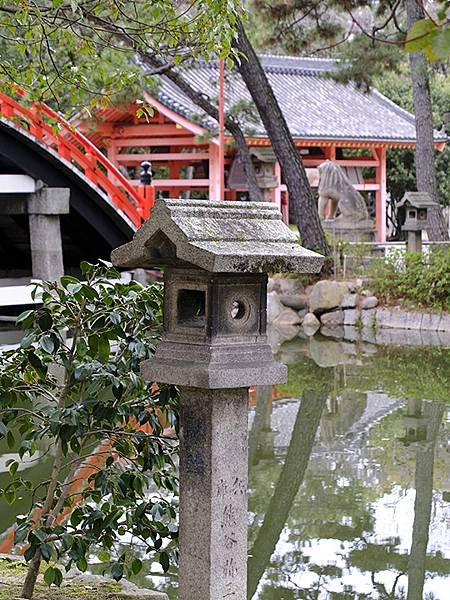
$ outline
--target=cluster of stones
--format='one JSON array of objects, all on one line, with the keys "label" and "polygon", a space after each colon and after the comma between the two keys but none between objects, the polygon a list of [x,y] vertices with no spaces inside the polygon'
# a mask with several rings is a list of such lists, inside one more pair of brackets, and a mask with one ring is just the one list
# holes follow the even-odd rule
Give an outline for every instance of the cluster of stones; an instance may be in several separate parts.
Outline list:
[{"label": "cluster of stones", "polygon": [[381,308],[379,304],[378,298],[368,290],[362,289],[357,282],[320,281],[312,286],[304,287],[298,279],[289,279],[276,277],[269,282],[268,307],[268,321],[273,328],[283,330],[288,333],[290,329],[302,327],[305,334],[311,337],[319,330],[326,335],[343,327],[351,327],[363,330],[377,330],[390,329],[413,330],[425,332],[450,332],[450,315]]},{"label": "cluster of stones", "polygon": [[298,280],[292,279],[273,279],[269,287],[268,320],[272,326],[277,327],[295,326],[302,325],[306,335],[314,335],[320,327],[336,327],[346,325],[354,326],[359,324],[363,327],[373,326],[375,313],[375,309],[378,305],[378,299],[366,289],[357,293],[357,285],[353,282],[320,281],[314,285],[304,288]]}]

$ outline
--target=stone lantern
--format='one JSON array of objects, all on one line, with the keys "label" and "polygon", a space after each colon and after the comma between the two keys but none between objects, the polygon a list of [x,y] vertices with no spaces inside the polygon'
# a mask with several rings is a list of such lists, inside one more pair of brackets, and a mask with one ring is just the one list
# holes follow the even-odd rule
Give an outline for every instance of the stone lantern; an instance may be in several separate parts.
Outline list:
[{"label": "stone lantern", "polygon": [[405,210],[405,221],[401,229],[407,232],[407,250],[410,252],[421,252],[422,248],[422,230],[426,229],[428,222],[428,210],[436,205],[429,194],[424,192],[406,192],[401,201],[396,204],[397,209],[402,208]]},{"label": "stone lantern", "polygon": [[299,246],[294,234],[283,223],[275,204],[259,203],[157,200],[150,219],[137,232],[131,242],[115,250],[111,257],[115,265],[126,268],[164,267],[164,332],[154,357],[143,365],[142,372],[146,379],[180,386],[180,541],[179,600],[218,600],[222,598],[244,600],[246,596],[247,525],[247,388],[252,385],[269,385],[286,381],[287,368],[275,362],[266,338],[267,272],[293,271],[300,273],[318,273],[324,258]]},{"label": "stone lantern", "polygon": [[412,443],[427,441],[429,418],[423,414],[423,400],[411,399],[408,399],[407,411],[403,418],[405,429],[405,436],[400,440],[408,445]]}]

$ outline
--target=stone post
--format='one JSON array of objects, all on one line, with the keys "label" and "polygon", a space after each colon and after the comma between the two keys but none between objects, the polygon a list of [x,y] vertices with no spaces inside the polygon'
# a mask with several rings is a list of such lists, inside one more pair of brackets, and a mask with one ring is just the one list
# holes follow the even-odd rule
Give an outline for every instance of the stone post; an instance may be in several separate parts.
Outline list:
[{"label": "stone post", "polygon": [[189,388],[181,388],[180,475],[180,537],[179,600],[219,600],[226,599],[245,600],[247,565],[247,389],[243,388],[213,390]]},{"label": "stone post", "polygon": [[422,253],[422,231],[420,230],[418,231],[408,231],[407,234],[407,244],[406,244],[408,252],[415,252]]},{"label": "stone post", "polygon": [[65,214],[69,212],[69,204],[70,190],[65,188],[43,188],[28,197],[28,207],[32,264],[32,275],[34,279],[57,280],[64,274],[63,253],[60,223],[60,214]]},{"label": "stone post", "polygon": [[322,257],[299,246],[294,236],[282,221],[280,211],[271,203],[176,201],[160,199],[156,204],[151,217],[135,235],[133,241],[115,250],[112,255],[113,264],[127,268],[164,266],[164,333],[154,356],[143,364],[141,372],[145,379],[179,386],[181,394],[180,469],[180,537],[179,600],[246,600],[247,532],[247,393],[250,385],[269,385],[286,381],[288,368],[275,362],[267,338],[267,271],[319,272],[323,262]]}]

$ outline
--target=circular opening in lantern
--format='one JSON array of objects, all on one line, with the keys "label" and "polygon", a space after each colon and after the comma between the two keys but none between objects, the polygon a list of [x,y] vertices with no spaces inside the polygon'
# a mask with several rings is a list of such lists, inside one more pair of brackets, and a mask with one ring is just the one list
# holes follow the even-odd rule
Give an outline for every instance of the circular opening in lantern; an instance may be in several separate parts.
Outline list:
[{"label": "circular opening in lantern", "polygon": [[234,300],[232,304],[231,313],[231,317],[236,320],[242,319],[245,316],[246,312],[245,306],[243,302],[236,300]]}]

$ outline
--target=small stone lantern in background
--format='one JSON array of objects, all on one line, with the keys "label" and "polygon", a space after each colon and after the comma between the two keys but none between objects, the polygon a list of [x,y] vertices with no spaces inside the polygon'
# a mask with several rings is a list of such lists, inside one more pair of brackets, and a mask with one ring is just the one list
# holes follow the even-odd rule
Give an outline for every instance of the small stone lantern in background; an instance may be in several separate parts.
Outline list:
[{"label": "small stone lantern in background", "polygon": [[164,266],[164,333],[154,357],[143,365],[142,373],[147,380],[179,385],[181,408],[180,449],[180,541],[179,600],[246,600],[247,537],[247,404],[248,386],[286,382],[287,368],[274,361],[266,336],[267,272],[293,271],[299,273],[319,273],[323,262],[322,256],[300,247],[295,236],[282,221],[276,205],[269,203],[254,203],[158,200],[150,218],[135,235],[133,241],[113,251],[112,260],[116,266],[128,268]]},{"label": "small stone lantern in background", "polygon": [[405,209],[405,221],[401,229],[407,232],[407,250],[410,252],[422,252],[422,230],[425,230],[428,224],[428,210],[436,205],[429,194],[424,192],[406,192],[401,201],[396,204],[397,209]]},{"label": "small stone lantern in background", "polygon": [[423,401],[409,398],[408,401],[406,413],[403,417],[403,420],[405,428],[405,436],[399,439],[407,445],[417,442],[422,442],[427,440],[427,435],[429,422],[429,418],[423,415]]}]

